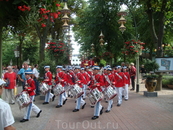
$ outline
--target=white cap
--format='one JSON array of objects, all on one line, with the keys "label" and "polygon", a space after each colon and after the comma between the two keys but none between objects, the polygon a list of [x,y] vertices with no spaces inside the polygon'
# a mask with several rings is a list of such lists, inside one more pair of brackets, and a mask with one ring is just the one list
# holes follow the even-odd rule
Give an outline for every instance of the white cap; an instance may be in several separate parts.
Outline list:
[{"label": "white cap", "polygon": [[46,68],[50,68],[50,66],[44,66],[44,70]]}]

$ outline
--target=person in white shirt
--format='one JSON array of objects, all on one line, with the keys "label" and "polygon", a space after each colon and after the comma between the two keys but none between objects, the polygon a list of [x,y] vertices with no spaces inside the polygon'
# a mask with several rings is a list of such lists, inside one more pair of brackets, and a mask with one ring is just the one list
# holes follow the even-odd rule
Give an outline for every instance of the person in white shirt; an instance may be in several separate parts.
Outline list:
[{"label": "person in white shirt", "polygon": [[[15,120],[14,122],[14,118],[12,114],[11,109],[8,103],[5,102],[5,101],[0,98],[0,130],[17,130],[11,125],[14,124]],[[5,83],[1,78],[0,81],[0,96],[1,96],[3,92],[3,88]]]},{"label": "person in white shirt", "polygon": [[39,84],[38,78],[39,78],[38,65],[37,63],[35,66],[34,64],[33,73],[34,78],[36,89],[36,95],[40,95]]}]

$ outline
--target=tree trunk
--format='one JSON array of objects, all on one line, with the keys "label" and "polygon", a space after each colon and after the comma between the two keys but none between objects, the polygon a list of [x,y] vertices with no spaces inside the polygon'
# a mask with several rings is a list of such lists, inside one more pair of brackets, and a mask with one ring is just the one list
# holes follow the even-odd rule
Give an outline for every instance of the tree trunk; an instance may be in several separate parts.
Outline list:
[{"label": "tree trunk", "polygon": [[0,78],[2,78],[2,32],[3,24],[2,20],[0,20]]}]

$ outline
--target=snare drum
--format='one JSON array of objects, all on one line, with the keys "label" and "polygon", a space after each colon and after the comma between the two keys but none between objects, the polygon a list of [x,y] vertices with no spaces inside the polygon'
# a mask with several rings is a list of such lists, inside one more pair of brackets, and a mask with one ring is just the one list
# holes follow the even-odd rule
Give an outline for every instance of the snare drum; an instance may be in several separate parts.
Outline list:
[{"label": "snare drum", "polygon": [[101,92],[96,88],[92,90],[86,95],[88,96],[91,103],[93,105],[102,100],[103,95],[102,92]]},{"label": "snare drum", "polygon": [[109,86],[105,89],[104,93],[107,99],[110,100],[114,98],[117,94],[117,92],[110,86]]},{"label": "snare drum", "polygon": [[57,96],[65,92],[64,88],[60,83],[58,84],[53,88],[54,94],[55,95]]},{"label": "snare drum", "polygon": [[18,104],[20,109],[26,107],[32,102],[30,97],[28,93],[29,92],[24,91],[23,92],[17,95],[16,96],[15,98]]},{"label": "snare drum", "polygon": [[81,87],[77,84],[76,84],[73,86],[72,87],[70,90],[70,92],[71,92],[73,96],[78,98],[83,95],[84,92],[83,91]]},{"label": "snare drum", "polygon": [[42,83],[40,86],[40,91],[44,94],[46,94],[49,89],[49,85],[45,84],[47,83]]}]

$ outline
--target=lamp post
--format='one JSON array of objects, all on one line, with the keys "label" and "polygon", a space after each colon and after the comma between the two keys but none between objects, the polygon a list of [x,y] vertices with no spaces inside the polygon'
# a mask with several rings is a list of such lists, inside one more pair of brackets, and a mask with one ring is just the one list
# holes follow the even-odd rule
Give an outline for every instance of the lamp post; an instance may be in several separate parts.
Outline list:
[{"label": "lamp post", "polygon": [[15,50],[14,49],[14,54],[16,58],[17,66],[18,68],[18,62],[19,54],[20,54],[18,46],[17,46]]}]

